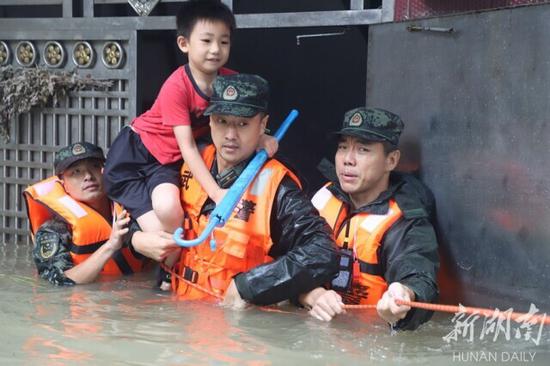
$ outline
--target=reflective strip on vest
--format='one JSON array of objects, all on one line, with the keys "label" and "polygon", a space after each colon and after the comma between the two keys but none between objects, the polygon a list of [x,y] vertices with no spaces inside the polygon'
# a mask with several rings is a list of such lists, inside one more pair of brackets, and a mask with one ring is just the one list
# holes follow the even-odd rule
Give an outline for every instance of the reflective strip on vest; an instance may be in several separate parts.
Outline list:
[{"label": "reflective strip on vest", "polygon": [[66,207],[77,218],[81,218],[86,216],[87,214],[86,210],[81,207],[77,201],[76,201],[71,197],[67,195],[64,196],[59,198],[58,201]]},{"label": "reflective strip on vest", "polygon": [[313,196],[311,200],[313,205],[319,210],[321,210],[325,207],[327,203],[332,197],[332,193],[328,190],[327,186],[324,186]]},{"label": "reflective strip on vest", "polygon": [[[335,227],[339,226],[338,219],[342,217],[341,213],[343,207],[343,203],[338,200],[334,199],[333,195],[328,189],[329,183],[323,187],[314,195],[312,199],[312,203],[326,220],[330,227],[334,230]],[[322,212],[329,212],[335,214],[329,215],[323,215]]]},{"label": "reflective strip on vest", "polygon": [[388,217],[392,216],[395,212],[395,210],[394,210],[390,207],[387,214],[383,215],[377,215],[371,214],[364,218],[360,225],[363,229],[369,232],[374,232]]}]

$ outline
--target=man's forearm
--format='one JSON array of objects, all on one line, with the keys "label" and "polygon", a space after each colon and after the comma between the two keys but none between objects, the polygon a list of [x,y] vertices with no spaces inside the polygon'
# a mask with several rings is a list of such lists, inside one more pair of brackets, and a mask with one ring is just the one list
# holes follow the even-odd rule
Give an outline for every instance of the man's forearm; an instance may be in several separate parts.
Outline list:
[{"label": "man's forearm", "polygon": [[108,241],[83,262],[64,272],[65,276],[69,278],[78,284],[86,284],[94,281],[102,270],[107,262],[117,250],[112,248]]}]

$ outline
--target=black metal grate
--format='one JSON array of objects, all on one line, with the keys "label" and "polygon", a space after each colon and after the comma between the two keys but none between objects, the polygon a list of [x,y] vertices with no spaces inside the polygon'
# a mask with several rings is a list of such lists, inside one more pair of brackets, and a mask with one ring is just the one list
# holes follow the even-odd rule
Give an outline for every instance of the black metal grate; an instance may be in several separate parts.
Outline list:
[{"label": "black metal grate", "polygon": [[3,243],[30,243],[25,205],[22,195],[23,190],[29,185],[52,175],[54,154],[59,148],[78,141],[86,141],[94,143],[107,150],[122,127],[129,122],[129,97],[127,80],[115,80],[109,91],[83,91],[71,94],[57,106],[32,111],[19,117],[16,123],[11,125],[12,139],[8,144],[0,145],[0,164],[2,171],[0,178],[0,196],[2,224],[0,228]]}]

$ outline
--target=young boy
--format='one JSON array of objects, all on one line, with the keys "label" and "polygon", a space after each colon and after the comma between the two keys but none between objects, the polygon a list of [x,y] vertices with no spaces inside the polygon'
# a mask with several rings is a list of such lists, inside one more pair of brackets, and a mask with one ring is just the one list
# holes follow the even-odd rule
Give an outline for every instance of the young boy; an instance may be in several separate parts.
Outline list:
[{"label": "young boy", "polygon": [[[183,223],[183,213],[179,198],[179,172],[184,159],[189,165],[193,174],[209,195],[218,204],[226,191],[219,188],[202,160],[195,140],[208,136],[208,118],[202,115],[209,102],[213,82],[218,75],[228,75],[236,72],[222,67],[228,60],[232,32],[235,28],[235,19],[230,9],[219,1],[196,1],[192,0],[183,4],[177,16],[177,44],[179,49],[188,56],[188,64],[177,69],[164,83],[152,108],[134,120],[129,128],[124,128],[114,142],[109,152],[104,172],[107,191],[110,197],[123,205],[138,222],[144,231],[173,231]],[[158,261],[164,260],[173,249],[161,250],[152,243],[146,247],[136,248],[139,252]],[[271,138],[267,144],[273,148],[275,139]],[[268,149],[271,154],[274,149]]]},{"label": "young boy", "polygon": [[[185,160],[198,160],[193,155],[200,156],[193,137],[199,138],[204,134],[207,120],[201,118],[203,110],[208,106],[210,89],[210,85],[218,74],[229,74],[233,72],[222,67],[228,59],[231,34],[235,26],[234,16],[226,6],[216,1],[190,1],[183,4],[177,16],[177,44],[179,49],[188,55],[189,63],[177,69],[164,83],[151,109],[132,121],[131,128],[124,128],[113,143],[109,152],[104,172],[106,186],[109,197],[124,205],[145,231],[154,231],[161,230],[172,231],[181,224],[183,213],[177,197],[179,190],[179,169],[182,163],[182,155]],[[211,183],[212,177],[204,177],[200,169],[195,171],[214,198],[221,194]]]}]

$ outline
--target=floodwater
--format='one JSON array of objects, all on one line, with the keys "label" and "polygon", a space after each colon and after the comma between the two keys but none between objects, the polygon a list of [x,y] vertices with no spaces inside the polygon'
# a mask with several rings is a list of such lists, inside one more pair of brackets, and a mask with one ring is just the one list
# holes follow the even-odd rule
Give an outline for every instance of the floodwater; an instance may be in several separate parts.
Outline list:
[{"label": "floodwater", "polygon": [[522,339],[516,339],[513,330],[520,326],[512,323],[508,340],[505,332],[487,332],[483,337],[483,318],[473,322],[468,332],[461,332],[447,342],[443,339],[457,329],[453,314],[437,314],[434,319],[416,331],[390,334],[388,327],[371,312],[353,310],[329,323],[323,323],[309,316],[306,311],[287,305],[271,308],[251,308],[239,311],[225,309],[215,304],[178,301],[169,294],[162,294],[152,290],[152,274],[142,274],[112,281],[68,288],[57,288],[38,278],[27,246],[0,245],[0,365],[194,365],[351,365],[384,364],[417,365],[508,364],[550,365],[550,327],[544,327],[539,335],[539,326],[531,327],[531,337],[526,336],[525,328],[519,333]]}]

